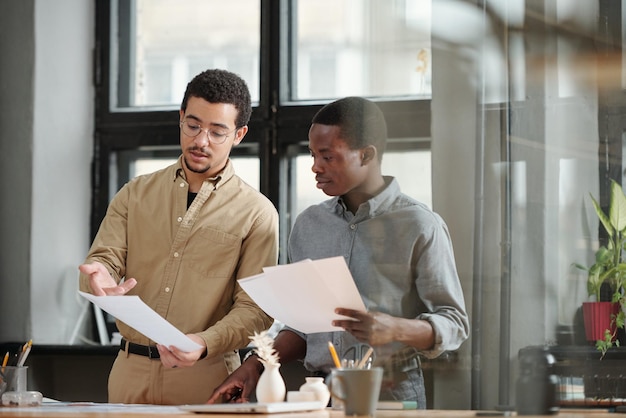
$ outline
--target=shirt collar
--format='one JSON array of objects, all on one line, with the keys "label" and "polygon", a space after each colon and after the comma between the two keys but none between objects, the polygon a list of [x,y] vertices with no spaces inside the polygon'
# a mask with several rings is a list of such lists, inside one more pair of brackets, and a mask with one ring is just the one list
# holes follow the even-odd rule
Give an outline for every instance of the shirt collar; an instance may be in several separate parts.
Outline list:
[{"label": "shirt collar", "polygon": [[[228,159],[224,168],[221,172],[218,173],[213,177],[208,178],[204,180],[213,183],[215,189],[219,188],[231,178],[233,177],[235,173],[233,164],[230,159]],[[171,166],[171,170],[170,174],[172,181],[176,181],[177,177],[183,178],[186,182],[186,177],[185,173],[183,169],[183,159],[182,154],[175,164]]]},{"label": "shirt collar", "polygon": [[[388,210],[396,199],[401,193],[399,184],[395,178],[391,176],[383,176],[385,186],[381,192],[360,205],[354,217],[357,220],[373,217]],[[345,214],[347,211],[344,201],[341,197],[336,197],[336,209],[341,213]]]}]

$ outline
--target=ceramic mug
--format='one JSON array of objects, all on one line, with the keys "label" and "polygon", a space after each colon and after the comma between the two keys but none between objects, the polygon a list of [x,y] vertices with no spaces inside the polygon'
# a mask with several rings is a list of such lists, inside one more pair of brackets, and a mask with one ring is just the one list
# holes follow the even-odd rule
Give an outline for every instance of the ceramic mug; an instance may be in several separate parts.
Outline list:
[{"label": "ceramic mug", "polygon": [[380,366],[369,369],[359,369],[355,368],[337,369],[332,369],[331,382],[331,392],[333,397],[338,399],[342,402],[345,415],[373,416],[376,410],[383,376],[383,370]]}]

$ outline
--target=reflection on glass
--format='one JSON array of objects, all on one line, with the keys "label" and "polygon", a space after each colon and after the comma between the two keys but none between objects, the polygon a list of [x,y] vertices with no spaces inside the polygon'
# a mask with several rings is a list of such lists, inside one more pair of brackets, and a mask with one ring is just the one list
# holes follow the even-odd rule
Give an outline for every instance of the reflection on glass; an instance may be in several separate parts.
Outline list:
[{"label": "reflection on glass", "polygon": [[298,0],[297,5],[297,29],[295,71],[297,81],[291,90],[293,95],[289,100],[329,99],[352,95],[367,96],[417,96],[426,98],[431,96],[431,62],[430,58],[431,44],[430,40],[431,0]]},{"label": "reflection on glass", "polygon": [[113,34],[113,41],[117,42],[119,35],[118,56],[110,61],[119,67],[112,69],[113,83],[120,83],[117,88],[118,96],[114,103],[116,108],[159,106],[179,106],[187,84],[193,76],[208,68],[223,68],[239,74],[249,85],[253,102],[259,99],[260,0],[238,0],[234,2],[226,2],[219,0],[137,0],[129,3],[135,8],[128,10],[125,2],[116,3],[119,18],[117,34]]}]

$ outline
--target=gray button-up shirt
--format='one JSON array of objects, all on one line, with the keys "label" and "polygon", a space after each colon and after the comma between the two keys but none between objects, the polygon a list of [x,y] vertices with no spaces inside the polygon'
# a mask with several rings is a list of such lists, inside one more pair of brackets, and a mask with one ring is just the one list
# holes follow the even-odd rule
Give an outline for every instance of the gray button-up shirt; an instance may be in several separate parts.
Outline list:
[{"label": "gray button-up shirt", "polygon": [[[435,333],[435,346],[421,355],[432,359],[444,351],[457,349],[468,336],[469,324],[463,295],[455,264],[454,254],[447,226],[440,216],[421,203],[401,193],[398,182],[393,177],[385,177],[387,186],[381,193],[361,205],[354,215],[346,209],[339,196],[308,208],[298,216],[289,239],[289,255],[291,263],[309,258],[318,259],[340,255],[344,257],[368,311],[380,311],[397,317],[422,319],[431,322]],[[307,351],[304,363],[307,369],[327,372],[334,366],[328,350],[328,341],[332,341],[340,355],[357,341],[347,332],[303,334],[307,341]],[[388,347],[376,348],[376,354],[392,353],[403,348],[395,343]]]}]

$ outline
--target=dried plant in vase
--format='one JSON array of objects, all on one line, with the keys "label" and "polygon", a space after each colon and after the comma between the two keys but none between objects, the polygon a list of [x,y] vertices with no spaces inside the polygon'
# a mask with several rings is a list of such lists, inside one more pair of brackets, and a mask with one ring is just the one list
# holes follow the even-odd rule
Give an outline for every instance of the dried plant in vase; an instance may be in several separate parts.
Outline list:
[{"label": "dried plant in vase", "polygon": [[284,401],[286,390],[285,384],[279,370],[280,366],[278,354],[274,348],[274,339],[268,335],[267,330],[260,333],[256,333],[250,337],[252,343],[255,347],[256,354],[263,365],[264,369],[257,384],[256,395],[258,402],[280,402]]},{"label": "dried plant in vase", "polygon": [[272,365],[280,365],[279,361],[279,357],[276,351],[273,346],[274,342],[273,338],[269,336],[267,331],[263,331],[259,333],[255,332],[253,336],[249,337],[252,343],[255,347],[255,352],[259,359],[265,367]]}]

